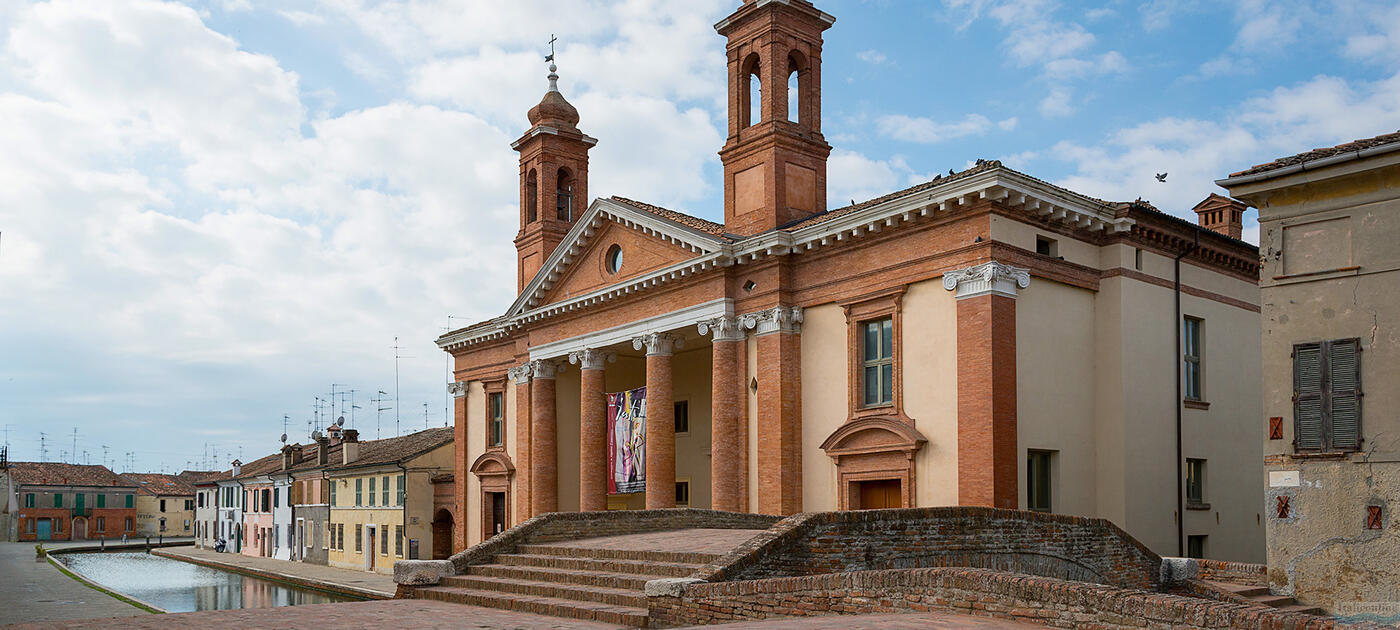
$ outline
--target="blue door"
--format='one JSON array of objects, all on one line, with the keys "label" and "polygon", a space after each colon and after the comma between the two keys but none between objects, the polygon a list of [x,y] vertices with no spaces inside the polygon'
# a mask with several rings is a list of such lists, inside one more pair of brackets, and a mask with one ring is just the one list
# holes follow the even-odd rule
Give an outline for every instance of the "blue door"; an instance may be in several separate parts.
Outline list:
[{"label": "blue door", "polygon": [[51,539],[52,531],[52,525],[50,519],[37,519],[37,539],[41,541],[46,541]]}]

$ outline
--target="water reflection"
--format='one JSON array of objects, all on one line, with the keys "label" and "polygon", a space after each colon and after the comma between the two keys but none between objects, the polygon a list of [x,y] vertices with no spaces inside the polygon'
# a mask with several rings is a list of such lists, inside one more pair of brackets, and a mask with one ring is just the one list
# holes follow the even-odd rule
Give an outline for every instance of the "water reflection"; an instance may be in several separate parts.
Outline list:
[{"label": "water reflection", "polygon": [[58,556],[63,562],[99,584],[171,612],[272,607],[349,601],[353,599],[320,592],[300,589],[273,582],[138,552],[82,553]]}]

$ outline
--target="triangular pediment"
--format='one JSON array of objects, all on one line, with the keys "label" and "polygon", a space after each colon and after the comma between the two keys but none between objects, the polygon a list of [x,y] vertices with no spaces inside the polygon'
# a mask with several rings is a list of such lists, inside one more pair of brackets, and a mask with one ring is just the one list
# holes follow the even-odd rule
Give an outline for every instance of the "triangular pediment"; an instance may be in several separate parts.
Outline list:
[{"label": "triangular pediment", "polygon": [[[594,201],[543,265],[506,314],[513,316],[540,306],[571,299],[646,275],[719,250],[727,243],[720,237],[613,199],[599,199]],[[622,264],[614,273],[609,269],[607,257],[612,246],[617,246],[622,253]]]}]

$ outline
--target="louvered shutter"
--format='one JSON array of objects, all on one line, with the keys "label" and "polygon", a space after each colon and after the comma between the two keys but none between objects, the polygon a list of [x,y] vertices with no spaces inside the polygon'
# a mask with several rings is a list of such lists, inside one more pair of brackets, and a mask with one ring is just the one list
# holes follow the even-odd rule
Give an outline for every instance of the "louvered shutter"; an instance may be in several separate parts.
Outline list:
[{"label": "louvered shutter", "polygon": [[1354,450],[1360,447],[1360,389],[1359,342],[1355,339],[1333,341],[1328,345],[1328,372],[1330,403],[1330,447],[1337,450]]},{"label": "louvered shutter", "polygon": [[1294,345],[1294,395],[1295,447],[1299,450],[1319,450],[1323,448],[1323,425],[1324,414],[1322,381],[1323,377],[1322,363],[1323,353],[1320,343]]}]

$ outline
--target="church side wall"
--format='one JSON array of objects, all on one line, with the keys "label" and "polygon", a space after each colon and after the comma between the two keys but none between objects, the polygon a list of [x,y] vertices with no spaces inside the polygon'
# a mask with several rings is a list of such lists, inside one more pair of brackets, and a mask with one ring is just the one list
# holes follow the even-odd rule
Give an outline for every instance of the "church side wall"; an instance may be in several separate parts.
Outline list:
[{"label": "church side wall", "polygon": [[832,511],[838,509],[837,466],[820,447],[824,440],[847,420],[847,331],[844,311],[836,303],[804,308],[802,335],[802,415],[803,511]]},{"label": "church side wall", "polygon": [[940,278],[911,285],[903,299],[903,387],[905,411],[928,441],[915,457],[916,507],[958,505],[957,380],[957,309],[953,293],[944,289]]},{"label": "church side wall", "polygon": [[[468,468],[485,452],[486,396],[483,384],[478,381],[469,382],[466,405],[467,421],[467,444],[457,446],[466,449],[466,464]],[[481,482],[475,475],[468,472],[461,477],[453,479],[456,484],[467,484],[465,493],[467,504],[463,510],[460,505],[457,517],[465,519],[467,529],[468,545],[475,544],[482,540],[481,505]]]}]

